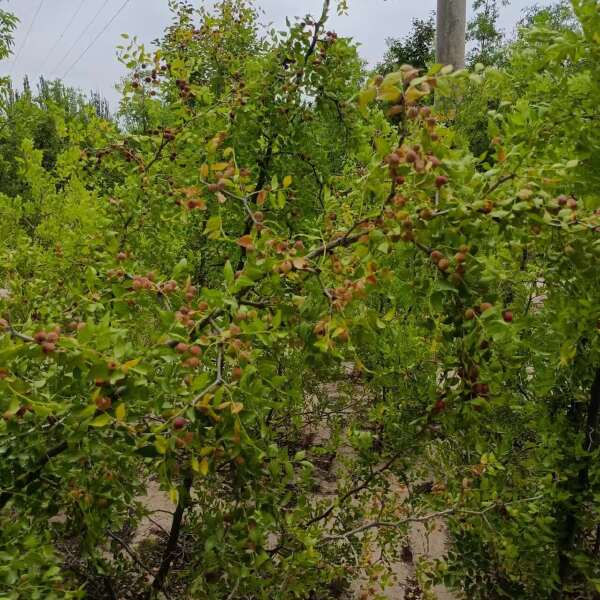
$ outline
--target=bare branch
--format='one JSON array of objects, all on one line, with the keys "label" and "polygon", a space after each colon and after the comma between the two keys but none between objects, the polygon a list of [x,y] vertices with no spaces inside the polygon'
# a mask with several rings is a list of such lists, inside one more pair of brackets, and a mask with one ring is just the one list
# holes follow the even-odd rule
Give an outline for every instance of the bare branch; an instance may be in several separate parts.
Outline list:
[{"label": "bare branch", "polygon": [[137,555],[125,541],[111,531],[107,529],[107,535],[121,546],[139,567],[143,569],[147,573],[153,574],[152,572],[141,560]]},{"label": "bare branch", "polygon": [[379,475],[389,469],[398,458],[398,455],[394,455],[388,462],[379,469],[373,472],[367,479],[357,486],[344,494],[338,501],[333,504],[326,510],[318,516],[314,517],[305,524],[304,527],[308,527],[317,522],[328,517],[332,513],[334,509],[342,504],[347,500],[364,489]]},{"label": "bare branch", "polygon": [[497,509],[501,506],[508,506],[520,503],[526,503],[541,499],[543,495],[540,495],[529,498],[521,499],[504,503],[497,502],[480,511],[471,510],[454,507],[440,511],[419,516],[413,516],[393,522],[383,521],[372,521],[364,524],[354,529],[338,535],[327,536],[321,539],[321,543],[328,543],[341,540],[345,540],[364,531],[375,528],[398,528],[410,523],[423,523],[454,514],[459,514],[485,517],[486,513]]}]

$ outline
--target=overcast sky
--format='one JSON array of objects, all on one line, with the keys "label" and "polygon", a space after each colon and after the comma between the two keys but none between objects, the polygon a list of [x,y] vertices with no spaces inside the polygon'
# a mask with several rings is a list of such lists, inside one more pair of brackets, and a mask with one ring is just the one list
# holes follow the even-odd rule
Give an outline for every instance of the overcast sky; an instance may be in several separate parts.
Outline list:
[{"label": "overcast sky", "polygon": [[[160,35],[170,18],[167,0],[69,0],[0,0],[0,7],[16,14],[21,19],[15,38],[13,58],[0,62],[0,75],[10,74],[19,82],[26,73],[33,82],[40,75],[64,78],[67,83],[85,91],[96,90],[104,94],[114,107],[118,97],[114,85],[124,72],[115,58],[115,47],[122,41],[119,34],[126,32],[148,43]],[[377,63],[385,50],[385,40],[389,37],[400,37],[409,32],[412,18],[425,17],[435,8],[436,0],[350,0],[350,12],[348,16],[332,17],[330,27],[343,35],[352,37],[361,44],[361,55],[372,63]],[[307,13],[319,15],[323,0],[256,0],[256,4],[264,10],[263,21],[281,28],[285,23],[285,16],[303,16]],[[501,25],[505,31],[512,32],[523,8],[537,2],[533,0],[512,0],[510,6],[502,8]],[[93,41],[90,50],[77,62],[78,58]],[[543,0],[537,4],[548,4],[550,0]],[[94,41],[108,24],[106,31]],[[126,8],[117,14],[124,3]]]}]

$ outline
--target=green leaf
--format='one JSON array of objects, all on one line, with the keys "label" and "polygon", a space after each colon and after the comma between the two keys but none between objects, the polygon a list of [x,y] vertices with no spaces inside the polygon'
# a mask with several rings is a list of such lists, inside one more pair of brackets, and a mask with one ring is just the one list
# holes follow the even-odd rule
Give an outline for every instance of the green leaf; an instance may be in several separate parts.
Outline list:
[{"label": "green leaf", "polygon": [[228,259],[224,266],[223,272],[224,274],[224,279],[227,287],[230,288],[233,284],[235,280],[235,275],[231,263]]},{"label": "green leaf", "polygon": [[107,413],[103,413],[91,421],[90,426],[97,428],[101,428],[106,426],[110,424],[113,420],[111,416]]}]

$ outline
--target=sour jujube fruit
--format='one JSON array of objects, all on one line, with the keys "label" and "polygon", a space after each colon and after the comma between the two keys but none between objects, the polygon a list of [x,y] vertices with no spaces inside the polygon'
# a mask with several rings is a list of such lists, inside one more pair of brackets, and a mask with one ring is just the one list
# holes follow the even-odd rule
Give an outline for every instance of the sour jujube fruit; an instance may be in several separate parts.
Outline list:
[{"label": "sour jujube fruit", "polygon": [[176,430],[180,430],[186,427],[188,423],[187,419],[183,417],[179,416],[180,417],[176,417],[173,421],[173,428]]}]

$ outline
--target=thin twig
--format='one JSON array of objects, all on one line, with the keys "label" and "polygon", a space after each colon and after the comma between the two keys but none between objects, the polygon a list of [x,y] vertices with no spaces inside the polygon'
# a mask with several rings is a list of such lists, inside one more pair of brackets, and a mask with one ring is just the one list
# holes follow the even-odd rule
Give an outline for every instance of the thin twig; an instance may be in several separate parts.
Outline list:
[{"label": "thin twig", "polygon": [[122,546],[122,547],[138,566],[143,569],[146,573],[152,574],[152,572],[141,560],[137,555],[125,541],[111,531],[107,529],[107,535],[112,539]]},{"label": "thin twig", "polygon": [[494,191],[500,186],[504,183],[513,179],[516,177],[516,173],[512,173],[510,174],[505,176],[496,181],[486,192],[486,194],[490,194]]},{"label": "thin twig", "polygon": [[[468,510],[455,507],[432,513],[426,515],[409,517],[395,522],[381,521],[371,521],[360,526],[343,534],[327,536],[321,539],[321,543],[325,543],[342,540],[346,540],[350,537],[367,530],[374,528],[398,528],[410,523],[424,523],[436,519],[454,514],[462,514],[476,516],[481,516],[485,518],[485,514],[499,507],[499,503],[496,503],[480,511]],[[530,502],[541,499],[543,495],[539,495],[534,497],[512,501],[502,504],[506,506],[519,503]]]},{"label": "thin twig", "polygon": [[337,507],[344,503],[348,499],[364,489],[379,475],[389,469],[398,458],[398,455],[394,455],[388,462],[379,469],[375,471],[364,481],[361,484],[350,490],[340,497],[338,501],[334,503],[322,513],[314,517],[302,526],[305,528],[319,521],[328,517],[333,511]]},{"label": "thin twig", "polygon": [[9,325],[2,330],[7,333],[12,337],[28,343],[34,343],[35,339],[27,335],[23,334],[16,330],[11,326]]},{"label": "thin twig", "polygon": [[234,598],[235,594],[236,593],[240,583],[241,579],[242,578],[238,577],[230,593],[227,597],[227,600],[231,600]]}]

